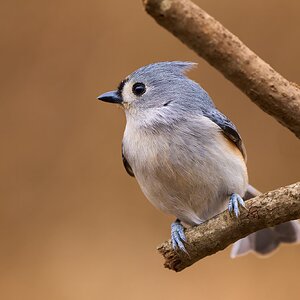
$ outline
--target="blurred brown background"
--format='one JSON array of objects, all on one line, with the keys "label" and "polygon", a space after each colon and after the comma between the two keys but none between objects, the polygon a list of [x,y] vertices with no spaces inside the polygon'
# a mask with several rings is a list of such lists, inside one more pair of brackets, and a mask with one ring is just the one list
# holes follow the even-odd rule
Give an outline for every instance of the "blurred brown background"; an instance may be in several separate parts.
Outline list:
[{"label": "blurred brown background", "polygon": [[[300,144],[292,134],[259,109],[221,75],[157,24],[144,12],[141,1],[104,0],[70,1],[19,1],[2,1],[0,14],[1,84],[0,120],[1,124],[0,215],[0,299],[10,300],[61,299],[158,299],[299,299],[300,247],[283,247],[270,259],[258,259],[252,255],[234,260],[229,259],[229,249],[203,260],[181,273],[176,274],[163,268],[162,259],[156,252],[156,246],[169,237],[172,217],[163,215],[152,207],[142,194],[136,182],[126,174],[121,161],[121,142],[125,121],[123,113],[114,106],[98,102],[96,96],[117,86],[120,80],[138,67],[152,62],[166,60],[186,60],[199,62],[198,68],[190,73],[191,77],[201,83],[214,99],[218,107],[234,121],[243,136],[248,152],[249,173],[252,184],[264,192],[299,180],[299,162]],[[276,69],[292,81],[299,82],[300,27],[299,22],[300,2],[296,0],[240,1],[197,0],[198,4],[223,23]]]}]

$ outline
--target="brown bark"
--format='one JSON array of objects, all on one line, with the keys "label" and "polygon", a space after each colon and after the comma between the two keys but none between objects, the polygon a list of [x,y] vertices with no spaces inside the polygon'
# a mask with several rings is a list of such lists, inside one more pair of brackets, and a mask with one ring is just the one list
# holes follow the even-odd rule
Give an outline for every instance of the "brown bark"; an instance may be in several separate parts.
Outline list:
[{"label": "brown bark", "polygon": [[284,78],[246,46],[235,36],[216,20],[196,5],[188,0],[143,0],[147,12],[161,25],[172,33],[217,69],[247,95],[255,103],[268,114],[274,117],[283,125],[292,131],[300,139],[300,90],[297,84],[290,82]]},{"label": "brown bark", "polygon": [[[284,78],[246,46],[221,24],[196,5],[189,0],[143,0],[147,12],[161,25],[172,33],[222,73],[228,79],[244,92],[255,103],[267,113],[274,117],[283,125],[293,132],[300,139],[300,89],[298,85],[289,81]],[[180,271],[196,262],[200,259],[224,249],[230,244],[258,230],[296,219],[300,218],[300,182],[265,194],[247,201],[247,210],[242,210],[240,217],[237,219],[224,212],[200,225],[186,230],[188,256],[183,252],[177,252],[172,249],[170,241],[164,243],[157,249],[165,258],[165,266],[176,271]]]},{"label": "brown bark", "polygon": [[170,240],[158,247],[158,251],[165,257],[165,267],[178,272],[182,270],[203,258],[224,249],[231,244],[240,239],[256,231],[264,228],[274,226],[292,220],[300,218],[300,182],[266,193],[246,201],[246,209],[240,209],[241,213],[238,219],[230,215],[228,211],[222,213],[202,224],[198,226],[190,228],[185,231],[187,239],[186,249],[189,255],[179,251],[173,251]]}]

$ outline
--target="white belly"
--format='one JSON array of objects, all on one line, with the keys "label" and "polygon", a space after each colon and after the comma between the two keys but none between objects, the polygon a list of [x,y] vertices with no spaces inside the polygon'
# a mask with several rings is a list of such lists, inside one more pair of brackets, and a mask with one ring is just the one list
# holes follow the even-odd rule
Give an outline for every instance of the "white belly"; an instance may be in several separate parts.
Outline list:
[{"label": "white belly", "polygon": [[185,223],[192,225],[201,223],[224,210],[227,206],[231,193],[237,193],[243,196],[248,184],[247,172],[244,160],[239,150],[224,137],[222,133],[217,131],[214,123],[204,117],[201,125],[204,130],[196,135],[190,133],[189,129],[179,128],[170,133],[145,134],[141,132],[129,130],[126,127],[123,143],[126,157],[143,192],[152,204],[164,212],[175,216]]}]

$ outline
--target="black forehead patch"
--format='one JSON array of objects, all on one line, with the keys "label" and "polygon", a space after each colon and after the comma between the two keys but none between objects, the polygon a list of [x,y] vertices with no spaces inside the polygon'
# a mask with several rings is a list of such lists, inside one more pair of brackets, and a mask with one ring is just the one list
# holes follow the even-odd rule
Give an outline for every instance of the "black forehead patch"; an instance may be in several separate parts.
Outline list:
[{"label": "black forehead patch", "polygon": [[118,84],[118,89],[117,90],[119,95],[121,95],[125,84],[128,80],[128,78],[127,78],[120,82],[119,86]]}]

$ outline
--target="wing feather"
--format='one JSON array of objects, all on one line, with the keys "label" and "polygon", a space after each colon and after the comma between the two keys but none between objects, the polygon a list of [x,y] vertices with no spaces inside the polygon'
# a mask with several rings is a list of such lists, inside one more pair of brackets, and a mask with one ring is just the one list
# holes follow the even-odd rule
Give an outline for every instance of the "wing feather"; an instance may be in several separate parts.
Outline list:
[{"label": "wing feather", "polygon": [[235,126],[228,118],[216,109],[215,109],[208,112],[204,112],[204,116],[208,117],[211,120],[221,128],[223,133],[229,140],[235,144],[242,154],[245,160],[246,160],[246,152],[242,139]]},{"label": "wing feather", "polygon": [[123,146],[122,144],[122,158],[123,164],[125,168],[125,169],[127,172],[131,177],[135,177],[135,176],[132,169],[125,156]]}]

